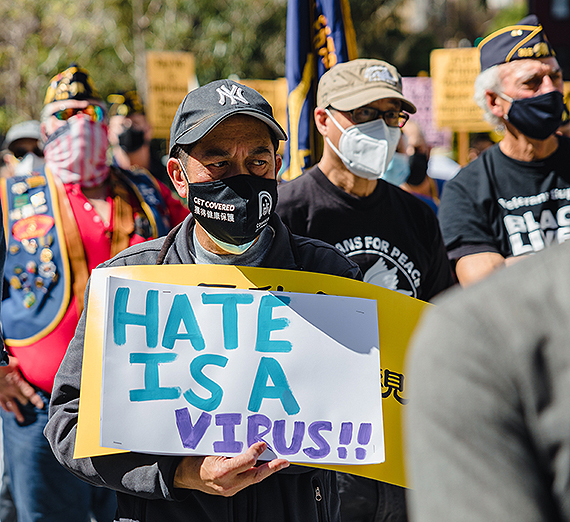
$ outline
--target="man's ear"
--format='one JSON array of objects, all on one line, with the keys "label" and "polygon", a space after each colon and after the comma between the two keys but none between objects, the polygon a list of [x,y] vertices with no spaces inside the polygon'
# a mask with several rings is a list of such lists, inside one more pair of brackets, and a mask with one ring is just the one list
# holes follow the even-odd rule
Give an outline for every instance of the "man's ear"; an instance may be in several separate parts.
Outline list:
[{"label": "man's ear", "polygon": [[181,198],[188,198],[188,181],[185,176],[180,165],[180,160],[176,158],[169,158],[167,165],[167,171],[172,182],[174,187]]},{"label": "man's ear", "polygon": [[282,159],[281,155],[276,153],[275,156],[275,177],[276,179],[278,175],[282,166]]},{"label": "man's ear", "polygon": [[328,131],[328,126],[331,122],[329,121],[329,117],[324,108],[316,107],[314,111],[314,118],[317,129],[321,135],[326,136]]},{"label": "man's ear", "polygon": [[499,97],[497,93],[486,89],[485,94],[487,104],[492,114],[499,118],[503,118],[506,113],[503,106],[503,100]]}]

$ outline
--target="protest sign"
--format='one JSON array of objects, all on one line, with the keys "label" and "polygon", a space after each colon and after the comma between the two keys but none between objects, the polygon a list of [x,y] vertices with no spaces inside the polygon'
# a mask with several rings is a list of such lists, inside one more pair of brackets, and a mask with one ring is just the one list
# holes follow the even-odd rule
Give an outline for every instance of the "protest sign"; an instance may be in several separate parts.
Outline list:
[{"label": "protest sign", "polygon": [[298,271],[215,265],[164,265],[160,266],[131,266],[96,269],[92,272],[86,325],[79,415],[74,454],[75,458],[118,453],[123,450],[100,447],[100,424],[103,354],[103,336],[106,309],[105,302],[107,279],[112,276],[150,282],[212,287],[310,293],[358,297],[376,300],[377,307],[381,364],[382,411],[384,428],[385,460],[382,464],[339,465],[311,463],[312,466],[338,470],[406,487],[401,419],[407,403],[404,367],[405,351],[416,323],[427,304],[404,295],[370,284],[335,276]]},{"label": "protest sign", "polygon": [[437,127],[442,128],[450,128],[454,131],[473,132],[488,132],[494,128],[484,120],[482,110],[473,100],[475,80],[480,71],[479,52],[478,48],[451,48],[449,49],[434,49],[430,55],[430,74],[432,79],[434,119]]},{"label": "protest sign", "polygon": [[195,70],[195,62],[193,53],[177,51],[146,51],[147,95],[146,105],[148,119],[153,127],[153,138],[168,139],[172,122],[177,109],[187,93],[198,86]]},{"label": "protest sign", "polygon": [[411,120],[416,122],[420,127],[424,135],[427,144],[431,147],[439,147],[447,149],[451,149],[452,145],[452,133],[450,129],[439,129],[435,127],[434,120],[432,102],[432,79],[428,77],[402,77],[403,95],[416,106],[417,112],[411,116]]},{"label": "protest sign", "polygon": [[211,288],[140,282],[110,276],[108,282],[104,351],[101,421],[101,446],[147,453],[235,456],[255,442],[263,440],[268,443],[268,458],[282,457],[297,462],[348,463],[381,463],[384,458],[376,300],[325,295]]}]

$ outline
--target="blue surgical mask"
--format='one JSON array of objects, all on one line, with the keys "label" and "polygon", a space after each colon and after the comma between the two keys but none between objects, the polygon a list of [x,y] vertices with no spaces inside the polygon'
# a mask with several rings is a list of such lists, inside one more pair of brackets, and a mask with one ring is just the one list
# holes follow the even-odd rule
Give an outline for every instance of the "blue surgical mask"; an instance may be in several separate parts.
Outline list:
[{"label": "blue surgical mask", "polygon": [[410,173],[410,163],[407,154],[396,152],[386,170],[380,178],[394,185],[398,186],[405,182],[408,178]]}]

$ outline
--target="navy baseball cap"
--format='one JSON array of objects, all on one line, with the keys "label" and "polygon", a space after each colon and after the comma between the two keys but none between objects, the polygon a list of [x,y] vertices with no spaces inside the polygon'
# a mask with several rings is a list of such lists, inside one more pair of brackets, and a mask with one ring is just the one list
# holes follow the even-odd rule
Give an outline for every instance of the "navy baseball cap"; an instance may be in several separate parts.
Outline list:
[{"label": "navy baseball cap", "polygon": [[286,142],[287,136],[273,116],[271,105],[255,90],[231,80],[217,80],[196,89],[188,93],[178,108],[171,126],[169,152],[172,152],[174,145],[189,145],[197,142],[224,120],[236,114],[242,114],[255,117],[267,124],[278,139]]},{"label": "navy baseball cap", "polygon": [[554,57],[555,53],[546,36],[542,26],[535,15],[529,15],[515,25],[500,29],[483,39],[479,44],[481,72],[495,65],[509,62],[520,59]]}]

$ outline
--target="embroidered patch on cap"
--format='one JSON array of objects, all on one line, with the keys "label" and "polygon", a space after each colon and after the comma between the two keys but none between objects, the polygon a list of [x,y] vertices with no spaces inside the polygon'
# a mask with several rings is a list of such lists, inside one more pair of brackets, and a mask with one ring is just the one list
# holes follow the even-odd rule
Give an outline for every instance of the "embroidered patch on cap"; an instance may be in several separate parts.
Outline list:
[{"label": "embroidered patch on cap", "polygon": [[383,81],[395,86],[399,84],[398,80],[390,72],[387,67],[381,66],[373,66],[366,69],[364,73],[364,76],[367,81]]}]

